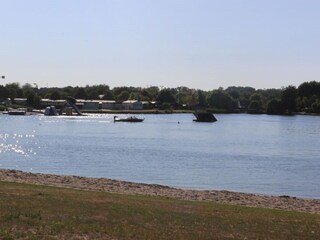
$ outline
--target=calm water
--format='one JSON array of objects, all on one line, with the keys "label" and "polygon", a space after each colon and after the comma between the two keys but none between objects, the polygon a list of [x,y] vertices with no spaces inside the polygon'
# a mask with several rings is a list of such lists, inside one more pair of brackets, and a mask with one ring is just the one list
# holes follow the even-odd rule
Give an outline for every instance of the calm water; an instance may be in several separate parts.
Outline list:
[{"label": "calm water", "polygon": [[283,116],[251,115],[242,114],[236,115],[216,115],[218,123],[197,123],[192,121],[193,116],[189,114],[155,115],[145,115],[144,123],[113,123],[113,115],[93,115],[82,117],[11,116],[0,114],[0,168],[15,169],[34,172],[101,177],[148,183],[155,183],[184,188],[203,189],[214,189],[280,195],[320,198],[320,117],[304,116],[287,117]]}]

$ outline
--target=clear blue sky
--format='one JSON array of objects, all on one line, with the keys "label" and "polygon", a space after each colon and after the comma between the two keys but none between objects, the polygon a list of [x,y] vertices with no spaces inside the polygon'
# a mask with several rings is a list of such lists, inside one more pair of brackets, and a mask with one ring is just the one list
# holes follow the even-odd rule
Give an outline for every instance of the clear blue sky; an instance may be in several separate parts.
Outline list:
[{"label": "clear blue sky", "polygon": [[231,86],[249,86],[257,88],[279,88],[283,86],[293,85],[297,86],[305,81],[320,80],[320,1],[316,0],[159,0],[0,0],[0,75],[6,75],[6,79],[1,79],[0,84],[15,82],[37,84],[41,87],[83,86],[87,85],[106,84],[111,87],[124,86],[146,87],[151,85],[169,87],[185,86],[192,88],[207,90]]}]

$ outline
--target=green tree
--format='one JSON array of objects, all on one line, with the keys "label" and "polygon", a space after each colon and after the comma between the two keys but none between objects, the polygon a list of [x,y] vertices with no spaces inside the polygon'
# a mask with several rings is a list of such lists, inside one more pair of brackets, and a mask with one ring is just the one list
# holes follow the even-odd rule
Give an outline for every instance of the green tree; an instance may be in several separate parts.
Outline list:
[{"label": "green tree", "polygon": [[50,96],[50,99],[55,100],[60,100],[61,98],[61,96],[60,91],[56,91],[58,90],[54,91],[53,91]]},{"label": "green tree", "polygon": [[114,100],[114,96],[112,91],[109,89],[105,89],[104,95],[103,99],[106,100]]},{"label": "green tree", "polygon": [[86,91],[85,88],[81,87],[77,87],[79,88],[76,88],[76,92],[75,93],[74,98],[79,99],[87,99],[88,96]]},{"label": "green tree", "polygon": [[14,98],[19,97],[20,97],[22,90],[21,91],[19,83],[9,83],[11,84],[6,84],[6,86],[5,86],[7,89],[9,93],[9,97],[11,100],[11,102]]},{"label": "green tree", "polygon": [[250,113],[262,113],[263,111],[263,98],[261,94],[257,93],[254,93],[250,96],[249,100],[248,111]]},{"label": "green tree", "polygon": [[207,105],[206,96],[204,91],[200,90],[197,91],[198,97],[199,106],[204,107],[208,106]]},{"label": "green tree", "polygon": [[0,85],[0,99],[1,101],[5,100],[10,97],[10,93],[8,89],[4,86]]},{"label": "green tree", "polygon": [[167,88],[165,88],[160,91],[158,95],[157,100],[158,101],[161,103],[169,103],[173,104],[176,103],[176,99],[171,89]]},{"label": "green tree", "polygon": [[281,98],[282,104],[284,108],[284,110],[288,112],[290,115],[294,110],[295,112],[296,107],[296,103],[297,91],[296,87],[292,86],[288,86],[282,91]]},{"label": "green tree", "polygon": [[142,97],[143,97],[151,101],[152,101],[156,100],[159,94],[159,88],[155,86],[153,86],[146,88],[142,89],[141,93]]},{"label": "green tree", "polygon": [[248,108],[248,113],[262,113],[262,105],[261,101],[253,100],[254,101],[250,101],[250,103],[248,107],[249,109]]},{"label": "green tree", "polygon": [[30,91],[29,93],[28,91],[26,98],[27,96],[27,102],[26,100],[27,106],[33,107],[34,105],[35,96],[34,92]]},{"label": "green tree", "polygon": [[210,107],[217,109],[232,110],[236,107],[236,103],[229,94],[222,90],[223,89],[217,89],[219,90],[214,90],[209,93],[207,99],[207,101]]},{"label": "green tree", "polygon": [[186,104],[189,106],[194,106],[198,104],[199,103],[198,96],[197,92],[196,91],[192,91],[191,94],[190,92],[186,98]]},{"label": "green tree", "polygon": [[122,102],[128,100],[130,96],[130,93],[127,91],[125,90],[123,91],[116,97],[117,101]]},{"label": "green tree", "polygon": [[320,96],[320,82],[312,81],[310,82],[305,82],[299,85],[298,89],[297,90],[297,94],[301,97],[308,97],[308,98],[314,95]]},{"label": "green tree", "polygon": [[320,99],[317,99],[312,105],[312,111],[315,113],[320,113]]},{"label": "green tree", "polygon": [[276,99],[272,99],[271,102],[270,100],[267,106],[267,114],[283,114],[284,112],[283,106],[281,101]]},{"label": "green tree", "polygon": [[23,85],[22,88],[23,95],[24,97],[28,97],[28,96],[30,92],[34,93],[34,91],[35,93],[34,88],[31,84],[27,83]]}]

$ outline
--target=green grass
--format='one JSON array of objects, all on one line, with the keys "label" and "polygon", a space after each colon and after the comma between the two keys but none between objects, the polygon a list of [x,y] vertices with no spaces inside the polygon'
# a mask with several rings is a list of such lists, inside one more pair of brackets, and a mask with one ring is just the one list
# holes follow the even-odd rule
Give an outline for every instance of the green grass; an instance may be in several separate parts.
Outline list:
[{"label": "green grass", "polygon": [[285,211],[235,206],[206,202],[184,201],[164,198],[115,194],[67,189],[34,185],[0,182],[0,239],[145,239],[319,239],[320,233],[320,215]]}]

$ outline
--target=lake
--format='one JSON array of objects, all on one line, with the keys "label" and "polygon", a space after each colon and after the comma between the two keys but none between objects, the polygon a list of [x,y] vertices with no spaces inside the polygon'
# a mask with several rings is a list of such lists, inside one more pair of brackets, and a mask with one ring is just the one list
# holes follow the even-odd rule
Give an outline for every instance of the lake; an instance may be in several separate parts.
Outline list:
[{"label": "lake", "polygon": [[143,123],[135,123],[113,122],[113,114],[96,114],[85,116],[60,116],[54,117],[38,115],[24,116],[12,116],[0,114],[0,168],[21,170],[38,173],[47,173],[109,178],[136,182],[153,183],[188,189],[224,190],[275,195],[286,195],[313,198],[320,198],[320,118],[312,116],[280,116],[237,114],[216,114],[217,123],[203,123],[193,122],[194,116],[190,114],[139,115],[146,119]]}]

